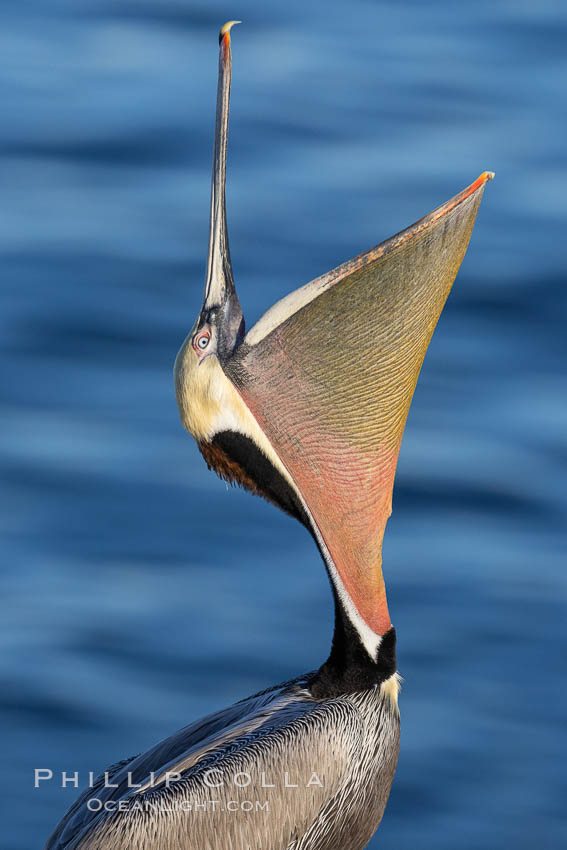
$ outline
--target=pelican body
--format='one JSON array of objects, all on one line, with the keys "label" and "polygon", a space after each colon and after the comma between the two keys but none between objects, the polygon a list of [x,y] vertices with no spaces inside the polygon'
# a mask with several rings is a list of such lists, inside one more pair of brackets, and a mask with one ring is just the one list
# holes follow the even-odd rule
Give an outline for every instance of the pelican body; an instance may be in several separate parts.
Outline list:
[{"label": "pelican body", "polygon": [[466,251],[489,171],[482,174],[471,186],[409,228],[297,290],[272,307],[247,334],[234,283],[226,228],[225,185],[231,65],[230,21],[221,30],[208,263],[203,306],[175,361],[175,388],[182,423],[197,442],[207,464],[223,478],[259,494],[301,522],[313,536],[329,576],[335,604],[335,627],[330,655],[319,669],[267,690],[186,727],[143,754],[113,765],[75,802],[47,843],[46,850],[354,850],[365,847],[381,821],[395,772],[399,747],[398,675],[396,668],[395,633],[389,615],[381,564],[382,537],[390,511],[396,463],[408,411],[427,346]]}]

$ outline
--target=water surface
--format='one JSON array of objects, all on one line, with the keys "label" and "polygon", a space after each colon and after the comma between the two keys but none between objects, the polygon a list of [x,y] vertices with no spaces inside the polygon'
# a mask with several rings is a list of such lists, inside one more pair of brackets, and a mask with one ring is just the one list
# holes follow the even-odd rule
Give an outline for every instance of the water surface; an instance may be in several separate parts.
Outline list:
[{"label": "water surface", "polygon": [[498,850],[565,847],[565,467],[565,226],[566,130],[565,111],[567,10],[549,2],[403,3],[202,3],[177,0],[34,0],[6,8],[0,33],[2,188],[0,209],[2,385],[0,427],[3,616],[0,621],[4,829],[4,850],[39,848],[78,792],[55,781],[33,790],[33,768],[86,773],[141,750],[198,716],[319,664],[328,650],[332,623],[329,588],[315,548],[304,530],[263,502],[231,489],[211,475],[178,421],[171,376],[173,358],[199,307],[204,276],[219,25],[230,16],[247,22],[235,32],[228,200],[232,258],[248,325],[283,294],[413,222],[490,168],[498,175],[487,190],[468,254],[428,354],[408,422],[383,555],[392,616],[398,630],[403,736],[400,764],[381,831],[371,846],[415,850]]}]

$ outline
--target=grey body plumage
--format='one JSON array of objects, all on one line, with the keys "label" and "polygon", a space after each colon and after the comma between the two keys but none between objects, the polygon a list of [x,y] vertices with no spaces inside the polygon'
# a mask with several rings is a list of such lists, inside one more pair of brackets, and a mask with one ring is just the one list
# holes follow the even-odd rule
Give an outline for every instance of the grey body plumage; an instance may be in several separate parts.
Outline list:
[{"label": "grey body plumage", "polygon": [[231,268],[225,209],[225,175],[231,71],[230,23],[221,29],[208,265],[202,309],[177,358],[174,373],[181,422],[196,440],[206,461],[220,476],[265,497],[304,524],[315,540],[329,576],[335,604],[335,630],[329,659],[316,672],[255,695],[183,729],[144,754],[114,765],[72,806],[47,843],[46,850],[359,850],[367,844],[382,818],[395,771],[400,743],[395,643],[381,567],[382,536],[390,511],[396,464],[407,414],[428,343],[465,253],[486,182],[494,176],[486,171],[470,186],[412,226],[294,292],[272,307],[247,334]]},{"label": "grey body plumage", "polygon": [[[396,678],[362,692],[321,700],[314,699],[307,686],[311,675],[258,694],[183,729],[144,754],[114,765],[88,789],[64,818],[46,845],[46,850],[214,850],[355,850],[364,847],[378,826],[386,804],[397,761],[399,742],[399,721]],[[110,802],[110,812],[98,807]]]}]

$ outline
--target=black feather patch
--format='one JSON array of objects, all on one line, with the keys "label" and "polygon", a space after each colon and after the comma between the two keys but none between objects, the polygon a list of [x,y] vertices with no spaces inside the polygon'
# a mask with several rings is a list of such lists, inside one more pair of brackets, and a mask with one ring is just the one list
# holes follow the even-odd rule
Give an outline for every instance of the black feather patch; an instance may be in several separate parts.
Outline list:
[{"label": "black feather patch", "polygon": [[199,447],[210,469],[214,470],[221,478],[231,483],[235,483],[256,494],[261,496],[298,520],[310,530],[310,524],[302,506],[289,484],[266,456],[249,437],[235,431],[224,431],[215,435],[210,442],[200,442]]}]

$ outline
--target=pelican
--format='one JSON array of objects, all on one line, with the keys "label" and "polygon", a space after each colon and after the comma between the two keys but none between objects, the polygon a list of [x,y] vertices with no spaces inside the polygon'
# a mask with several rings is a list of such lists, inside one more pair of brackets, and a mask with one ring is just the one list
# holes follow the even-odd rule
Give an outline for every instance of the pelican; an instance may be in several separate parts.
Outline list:
[{"label": "pelican", "polygon": [[380,824],[396,768],[399,746],[399,678],[396,667],[396,634],[389,615],[381,563],[382,538],[390,512],[395,470],[407,414],[429,341],[466,251],[489,172],[410,227],[279,300],[246,334],[232,271],[226,223],[225,184],[231,69],[231,21],[221,28],[208,257],[204,299],[200,312],[177,357],[173,374],[181,422],[195,439],[209,467],[222,477],[264,497],[305,525],[316,543],[329,577],[336,611],[330,655],[320,668],[261,692],[183,728],[143,754],[114,764],[87,789],[64,817],[46,844],[47,850],[353,850],[364,848]]}]

